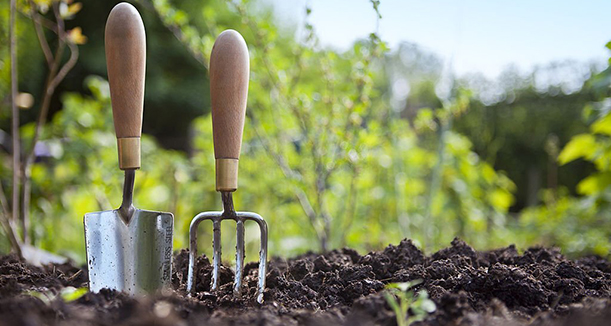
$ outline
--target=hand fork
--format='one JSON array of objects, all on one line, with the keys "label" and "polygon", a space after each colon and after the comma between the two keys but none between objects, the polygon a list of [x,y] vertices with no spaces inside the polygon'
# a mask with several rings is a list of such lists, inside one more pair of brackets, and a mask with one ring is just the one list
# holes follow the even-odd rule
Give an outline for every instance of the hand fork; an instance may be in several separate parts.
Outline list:
[{"label": "hand fork", "polygon": [[187,290],[190,294],[194,291],[195,277],[195,260],[197,256],[197,228],[200,222],[211,219],[213,223],[213,269],[211,291],[217,290],[219,286],[219,274],[221,262],[221,221],[231,219],[236,221],[236,267],[233,291],[237,297],[241,297],[241,284],[243,276],[244,258],[244,221],[249,220],[255,221],[259,225],[261,236],[257,302],[262,304],[267,264],[267,251],[268,233],[266,221],[259,215],[251,212],[236,212],[233,205],[232,193],[237,189],[238,181],[238,161],[240,152],[245,115],[248,89],[249,69],[249,58],[248,51],[245,41],[239,33],[233,30],[226,30],[219,35],[213,47],[210,60],[210,78],[213,130],[216,172],[216,190],[221,193],[223,212],[204,212],[195,216],[190,225],[189,267],[188,271]]}]

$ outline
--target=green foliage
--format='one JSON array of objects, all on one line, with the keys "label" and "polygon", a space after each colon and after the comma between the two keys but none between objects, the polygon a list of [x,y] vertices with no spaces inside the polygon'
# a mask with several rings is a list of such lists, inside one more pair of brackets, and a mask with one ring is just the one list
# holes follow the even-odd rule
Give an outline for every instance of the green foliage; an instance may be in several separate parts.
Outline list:
[{"label": "green foliage", "polygon": [[[542,195],[543,205],[527,209],[521,214],[514,233],[517,242],[522,244],[537,243],[560,246],[565,254],[572,255],[591,253],[607,256],[611,249],[611,194],[611,109],[609,98],[586,105],[583,111],[585,120],[592,120],[588,132],[575,135],[558,154],[558,162],[562,165],[572,164],[575,160],[583,160],[591,163],[596,170],[577,184],[577,192],[583,197],[571,197],[565,189],[544,191]],[[599,80],[600,76],[596,76],[593,80]]]},{"label": "green foliage", "polygon": [[[382,77],[380,65],[387,48],[374,34],[342,53],[320,48],[312,26],[306,21],[304,38],[295,40],[272,24],[266,16],[252,10],[249,2],[233,2],[228,6],[240,15],[242,23],[229,25],[245,35],[251,55],[251,80],[240,175],[240,195],[248,209],[259,212],[270,221],[272,247],[288,252],[312,249],[317,242],[322,250],[345,245],[366,249],[380,246],[407,236],[437,245],[452,240],[452,228],[460,226],[462,236],[480,239],[479,243],[486,242],[485,238],[475,236],[491,223],[503,224],[503,214],[512,201],[512,182],[480,161],[472,151],[470,141],[449,131],[442,144],[443,159],[427,145],[436,144],[438,121],[465,109],[468,104],[468,96],[460,97],[449,109],[422,110],[415,129],[406,120],[392,119],[387,98],[373,85]],[[178,11],[169,1],[152,1],[167,25],[180,28],[182,42],[198,57],[208,58],[214,35],[204,37],[186,20],[176,20],[162,13]],[[441,175],[440,190],[434,192],[432,201],[428,185],[433,170]],[[207,30],[219,31],[228,26],[211,19]],[[420,231],[430,225],[432,231],[423,235]],[[428,220],[429,205],[434,219]]]},{"label": "green foliage", "polygon": [[395,313],[398,326],[406,326],[410,325],[414,322],[424,320],[428,314],[434,312],[436,309],[435,303],[428,298],[428,294],[425,289],[415,293],[410,289],[421,283],[421,279],[409,282],[401,283],[391,283],[387,285],[384,294],[386,300]]},{"label": "green foliage", "polygon": [[[247,115],[240,165],[240,189],[235,195],[235,208],[260,213],[270,224],[270,251],[275,255],[286,255],[316,249],[329,249],[347,245],[362,250],[379,248],[408,236],[430,251],[445,245],[457,234],[479,247],[505,243],[506,212],[513,201],[514,184],[507,177],[479,158],[470,139],[450,129],[453,121],[471,106],[469,91],[458,90],[440,107],[420,108],[413,120],[401,119],[391,107],[387,93],[380,85],[387,85],[383,64],[390,52],[375,33],[343,52],[320,48],[313,26],[306,21],[305,35],[298,39],[273,24],[268,11],[254,10],[249,2],[208,2],[204,4],[176,3],[165,0],[152,0],[152,5],[164,23],[201,64],[206,68],[214,37],[225,28],[235,28],[245,36],[251,54],[251,77]],[[90,76],[84,83],[90,95],[67,92],[62,95],[62,107],[45,128],[41,138],[50,155],[32,166],[33,195],[31,211],[35,245],[82,261],[84,256],[82,217],[87,212],[117,208],[120,202],[122,174],[118,171],[108,85],[101,77]],[[162,149],[151,136],[144,135],[142,145],[142,168],[136,175],[135,202],[137,207],[175,213],[175,248],[186,248],[189,220],[200,211],[220,209],[220,199],[214,191],[214,164],[210,115],[193,120],[191,154]],[[257,259],[258,239],[256,225],[247,224],[247,259]],[[4,181],[10,178],[9,157],[3,153],[0,175]],[[26,123],[21,129],[22,137],[31,137],[35,126]],[[204,224],[199,231],[209,240],[212,227]],[[226,236],[223,248],[233,248],[235,237]],[[233,224],[223,225],[224,234],[233,234]],[[201,241],[203,252],[209,253],[211,244]],[[432,83],[425,90],[432,96]]]},{"label": "green foliage", "polygon": [[[490,102],[475,91],[490,88],[488,83],[478,85],[456,82],[440,96],[442,60],[408,43],[391,52],[375,32],[343,51],[321,47],[310,19],[312,8],[306,7],[303,29],[277,27],[270,9],[257,1],[189,1],[153,0],[139,2],[147,30],[149,57],[142,156],[143,167],[136,175],[135,202],[137,207],[175,213],[175,249],[186,247],[190,219],[201,211],[220,209],[219,195],[214,191],[214,166],[211,119],[208,114],[192,119],[209,111],[206,72],[214,39],[223,29],[234,28],[246,37],[251,59],[251,79],[240,169],[240,190],[235,193],[235,208],[260,213],[270,224],[270,252],[274,255],[289,255],[306,251],[349,246],[363,251],[377,249],[408,236],[429,252],[446,245],[457,235],[479,249],[516,243],[521,248],[535,244],[558,245],[569,255],[586,253],[609,254],[611,232],[611,101],[608,97],[611,69],[591,78],[582,90],[565,91],[561,85],[538,89],[534,75],[524,78],[511,72],[503,76],[501,96]],[[73,26],[81,26],[90,38],[81,53],[75,74],[65,80],[80,92],[58,91],[60,109],[43,129],[38,159],[32,166],[32,194],[31,209],[34,245],[84,261],[82,217],[87,212],[117,208],[120,203],[122,176],[119,172],[107,81],[100,77],[105,71],[102,36],[103,22],[99,13],[111,11],[112,2],[87,3],[81,12],[79,3],[70,3],[63,12]],[[20,90],[38,94],[44,77],[39,65],[44,61],[30,20],[22,16],[17,23],[20,65]],[[391,285],[386,296],[402,324],[423,318],[431,308],[424,290],[416,296],[411,290],[415,283]],[[515,217],[508,214],[510,207],[521,207],[538,191],[524,191],[529,168],[541,172],[555,167],[559,161],[558,187],[549,182],[550,189],[541,192],[541,206],[530,207]],[[8,60],[6,47],[0,49],[0,125],[7,131]],[[11,192],[11,156],[0,152],[0,184],[6,193]],[[257,260],[258,240],[257,225],[246,224],[247,260]],[[36,128],[31,122],[37,110],[23,111],[21,137],[31,140]],[[190,143],[159,138],[161,142],[188,152],[163,149],[152,136],[188,135]],[[235,246],[234,225],[225,222],[223,247],[229,249]],[[84,42],[80,29],[73,28],[68,36],[73,43]],[[379,1],[371,0],[372,16],[380,20]],[[202,239],[210,239],[211,225],[202,224]],[[210,254],[211,242],[200,241],[202,252]],[[5,24],[1,24],[0,41],[7,41]],[[6,21],[8,10],[0,7],[0,21]],[[78,298],[79,289],[63,299]],[[582,197],[571,197],[574,187]],[[47,0],[36,1],[42,9]],[[6,251],[5,243],[0,242],[0,250]],[[598,99],[582,110],[583,104]]]},{"label": "green foliage", "polygon": [[[87,80],[87,85],[94,96],[86,97],[73,93],[64,94],[63,99],[64,107],[46,127],[43,144],[48,149],[50,156],[48,160],[35,163],[32,170],[33,192],[33,208],[34,233],[39,241],[38,245],[48,250],[63,253],[81,261],[84,253],[84,245],[82,237],[82,218],[87,212],[117,208],[121,192],[122,176],[116,165],[116,142],[113,127],[108,86],[107,82],[97,77],[92,77]],[[138,173],[135,191],[137,204],[148,209],[168,210],[174,201],[169,193],[174,193],[173,186],[181,173],[175,173],[185,161],[184,155],[162,150],[158,147],[150,137],[144,136],[142,145],[143,169]],[[23,135],[32,131],[33,125],[25,125],[22,129]],[[62,236],[57,236],[59,229]]]},{"label": "green foliage", "polygon": [[584,158],[589,160],[593,159],[594,150],[592,150],[596,145],[596,140],[593,134],[580,134],[573,137],[569,143],[564,147],[558,158],[559,163],[564,165],[579,158]]},{"label": "green foliage", "polygon": [[[498,170],[506,171],[507,175],[516,183],[517,189],[514,211],[540,203],[539,190],[546,188],[565,187],[574,194],[578,182],[592,172],[591,166],[582,162],[578,162],[570,166],[557,168],[555,164],[556,156],[547,150],[548,144],[552,143],[561,148],[576,134],[587,131],[587,124],[581,119],[583,106],[596,99],[595,92],[587,81],[593,70],[577,64],[552,64],[538,69],[527,75],[523,75],[516,71],[510,69],[500,76],[498,82],[480,81],[481,85],[477,85],[475,81],[465,81],[470,88],[480,88],[475,90],[478,100],[472,102],[469,110],[454,123],[454,130],[467,136],[474,144],[474,151],[480,154],[481,158]],[[558,79],[573,78],[578,87],[559,84],[543,85],[538,80],[553,79],[559,75],[564,76]],[[571,74],[562,72],[570,69]]]},{"label": "green foliage", "polygon": [[608,255],[611,248],[609,228],[611,227],[611,218],[606,207],[594,197],[575,198],[564,194],[559,196],[548,190],[544,192],[544,205],[531,208],[524,210],[513,229],[511,238],[519,246],[524,247],[535,243],[538,244],[559,246],[564,254],[571,256],[576,256],[590,253],[604,256]]}]

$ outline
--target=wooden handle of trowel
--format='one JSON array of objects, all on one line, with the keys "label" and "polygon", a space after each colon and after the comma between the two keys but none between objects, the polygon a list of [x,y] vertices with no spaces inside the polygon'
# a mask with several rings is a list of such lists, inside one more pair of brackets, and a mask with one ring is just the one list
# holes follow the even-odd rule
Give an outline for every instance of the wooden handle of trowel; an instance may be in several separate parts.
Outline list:
[{"label": "wooden handle of trowel", "polygon": [[247,100],[249,77],[249,56],[247,46],[242,36],[234,30],[226,30],[218,36],[213,47],[210,60],[210,81],[214,147],[216,163],[216,190],[224,192],[236,191],[238,182],[238,161],[241,147]]},{"label": "wooden handle of trowel", "polygon": [[141,17],[135,7],[128,3],[124,2],[115,6],[110,13],[105,27],[105,49],[114,123],[117,138],[119,155],[119,167],[123,170],[140,168],[140,141],[142,126],[146,53],[146,44],[144,27]]}]

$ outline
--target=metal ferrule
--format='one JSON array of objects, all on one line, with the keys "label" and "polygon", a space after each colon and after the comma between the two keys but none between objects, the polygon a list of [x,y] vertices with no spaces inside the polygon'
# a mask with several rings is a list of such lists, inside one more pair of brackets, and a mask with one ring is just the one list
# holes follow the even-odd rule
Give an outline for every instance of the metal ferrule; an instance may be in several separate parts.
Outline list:
[{"label": "metal ferrule", "polygon": [[140,156],[140,137],[130,137],[126,138],[117,138],[119,163],[120,170],[139,169],[141,165]]},{"label": "metal ferrule", "polygon": [[238,184],[238,165],[239,159],[234,159],[225,158],[221,159],[216,159],[216,190],[220,192],[232,192],[237,190]]}]

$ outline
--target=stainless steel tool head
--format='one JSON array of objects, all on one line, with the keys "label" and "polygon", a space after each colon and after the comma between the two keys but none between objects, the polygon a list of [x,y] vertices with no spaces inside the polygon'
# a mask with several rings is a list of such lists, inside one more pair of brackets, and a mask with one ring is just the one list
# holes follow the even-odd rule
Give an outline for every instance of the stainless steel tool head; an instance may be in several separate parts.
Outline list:
[{"label": "stainless steel tool head", "polygon": [[126,223],[118,210],[89,213],[84,216],[85,235],[90,286],[91,292],[97,292],[103,288],[107,288],[125,292],[133,295],[151,293],[169,286],[171,279],[172,246],[173,236],[173,214],[167,213],[135,209],[132,218]]},{"label": "stainless steel tool head", "polygon": [[267,224],[261,216],[255,213],[249,212],[235,212],[231,203],[231,209],[226,209],[222,212],[204,212],[197,215],[193,218],[190,225],[189,234],[190,241],[189,250],[189,260],[187,284],[187,290],[190,294],[194,292],[196,279],[195,272],[195,262],[197,255],[197,229],[200,223],[206,220],[211,220],[213,223],[213,271],[211,283],[211,291],[217,290],[220,284],[220,270],[222,250],[221,249],[221,221],[229,219],[236,221],[236,258],[235,275],[233,287],[234,296],[241,297],[241,287],[242,283],[245,251],[244,250],[244,222],[248,220],[256,222],[260,229],[261,236],[259,258],[257,302],[261,304],[265,300],[263,299],[266,282],[268,242],[268,229]]}]

